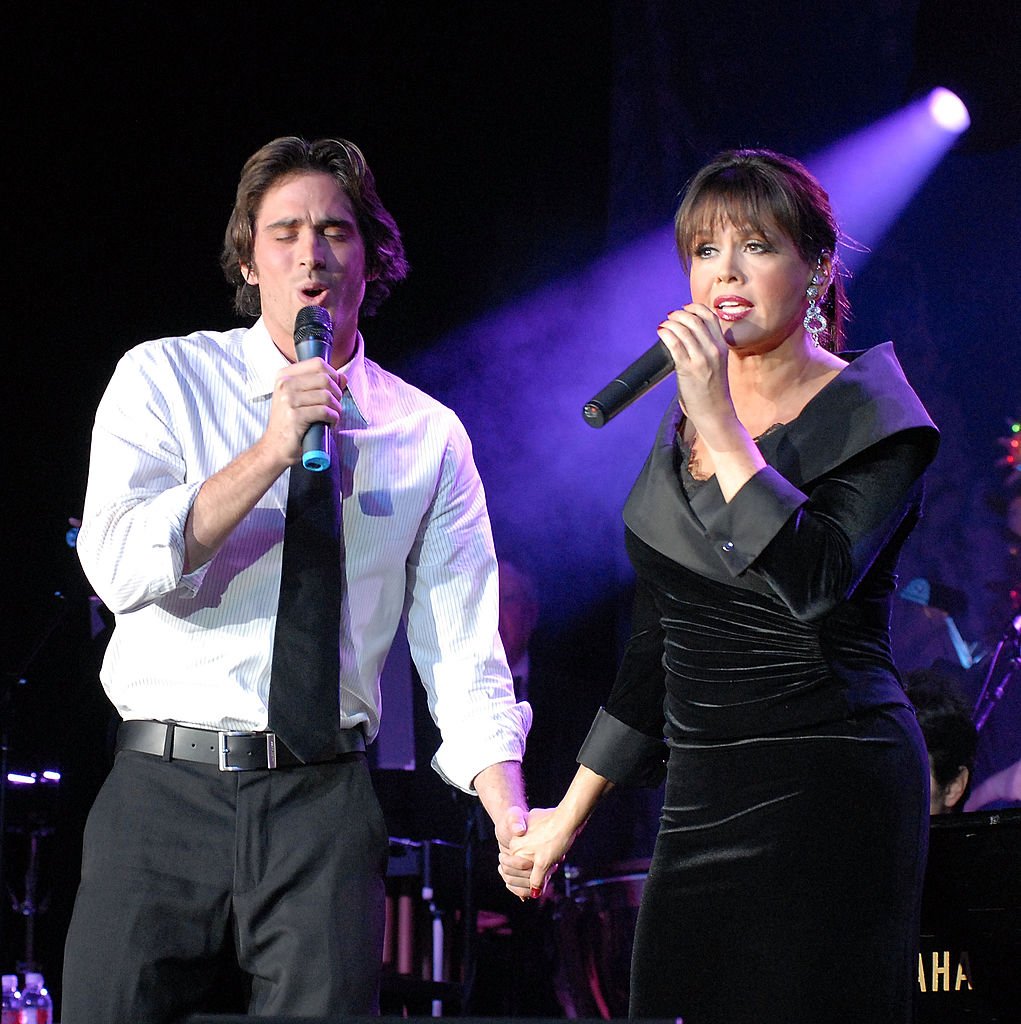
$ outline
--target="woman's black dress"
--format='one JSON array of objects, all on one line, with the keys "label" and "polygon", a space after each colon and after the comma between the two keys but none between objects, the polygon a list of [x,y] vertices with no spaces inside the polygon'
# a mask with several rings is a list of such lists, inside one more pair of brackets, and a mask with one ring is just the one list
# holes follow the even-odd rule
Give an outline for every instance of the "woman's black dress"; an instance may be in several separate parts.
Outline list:
[{"label": "woman's black dress", "polygon": [[768,464],[727,504],[714,480],[695,482],[687,472],[680,411],[672,407],[625,509],[628,548],[638,579],[631,639],[606,708],[599,715],[578,760],[617,783],[653,780],[667,750],[667,786],[660,830],[643,897],[633,953],[631,1016],[684,1018],[685,1024],[825,1024],[910,1021],[928,822],[928,767],[924,744],[891,659],[888,626],[896,557],[919,512],[920,475],[935,453],[937,433],[903,376],[889,344],[858,355],[791,423],[772,428],[757,442]]}]

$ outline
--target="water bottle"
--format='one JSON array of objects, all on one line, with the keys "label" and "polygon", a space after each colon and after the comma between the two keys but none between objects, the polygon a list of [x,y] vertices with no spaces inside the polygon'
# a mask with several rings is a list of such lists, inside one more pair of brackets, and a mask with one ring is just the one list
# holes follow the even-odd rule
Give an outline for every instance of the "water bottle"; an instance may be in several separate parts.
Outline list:
[{"label": "water bottle", "polygon": [[43,974],[30,972],[25,974],[25,989],[21,996],[19,1024],[51,1024],[52,1012],[52,1001],[44,985]]},{"label": "water bottle", "polygon": [[2,999],[0,999],[0,1024],[20,1024],[20,1017],[21,999],[20,994],[17,990],[17,975],[2,975]]}]

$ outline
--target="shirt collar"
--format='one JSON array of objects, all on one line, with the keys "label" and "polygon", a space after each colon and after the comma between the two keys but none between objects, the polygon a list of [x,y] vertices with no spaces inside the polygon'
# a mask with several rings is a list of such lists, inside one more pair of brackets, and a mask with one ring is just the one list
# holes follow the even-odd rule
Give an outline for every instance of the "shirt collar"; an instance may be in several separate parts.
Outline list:
[{"label": "shirt collar", "polygon": [[347,378],[347,387],[345,391],[345,407],[349,396],[355,409],[364,424],[369,425],[372,421],[372,396],[366,369],[366,362],[364,352],[364,340],[359,330],[356,340],[356,349],[353,357],[341,370]]},{"label": "shirt collar", "polygon": [[275,377],[278,371],[288,364],[288,361],[275,345],[261,317],[244,335],[242,345],[246,367],[246,375],[250,398],[255,399],[269,397],[273,391]]},{"label": "shirt collar", "polygon": [[[246,333],[243,341],[249,397],[253,399],[266,398],[272,395],[276,374],[290,362],[275,345],[261,316]],[[371,422],[371,391],[365,366],[364,339],[358,331],[355,354],[347,364],[340,368],[347,378],[348,384],[345,394],[345,407],[349,398],[359,418],[367,425]]]}]

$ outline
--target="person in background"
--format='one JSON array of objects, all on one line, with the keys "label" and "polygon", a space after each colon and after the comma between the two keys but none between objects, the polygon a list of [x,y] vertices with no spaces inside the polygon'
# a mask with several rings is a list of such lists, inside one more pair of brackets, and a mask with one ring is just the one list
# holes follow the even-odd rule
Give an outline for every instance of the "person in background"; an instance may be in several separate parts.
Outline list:
[{"label": "person in background", "polygon": [[927,748],[930,768],[930,815],[939,815],[963,811],[971,784],[978,736],[971,717],[971,709],[952,679],[934,669],[909,672],[906,681],[906,692],[915,708]]},{"label": "person in background", "polygon": [[514,682],[516,696],[521,700],[529,699],[530,644],[539,619],[540,605],[536,585],[531,575],[510,561],[500,558],[499,563],[499,631]]},{"label": "person in background", "polygon": [[1015,490],[993,501],[994,509],[1002,516],[1003,572],[987,586],[995,596],[990,621],[993,630],[986,636],[990,656],[978,666],[975,718],[980,735],[972,789],[965,810],[992,810],[1021,806],[1021,492],[1017,491],[1019,475],[1015,469],[1009,478]]}]

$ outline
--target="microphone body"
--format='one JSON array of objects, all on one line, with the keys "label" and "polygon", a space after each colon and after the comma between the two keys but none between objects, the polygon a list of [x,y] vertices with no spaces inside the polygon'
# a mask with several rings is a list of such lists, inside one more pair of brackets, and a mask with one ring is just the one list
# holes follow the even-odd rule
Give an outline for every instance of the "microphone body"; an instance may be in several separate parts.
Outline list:
[{"label": "microphone body", "polygon": [[583,416],[590,426],[598,429],[667,377],[675,368],[669,349],[659,340],[592,398],[583,408]]},{"label": "microphone body", "polygon": [[[318,356],[328,362],[331,354],[333,338],[332,321],[329,311],[319,306],[304,306],[298,313],[295,321],[294,336],[296,357],[300,361]],[[302,465],[310,471],[319,472],[329,469],[332,459],[332,435],[324,422],[310,425],[303,438],[302,447]]]}]

